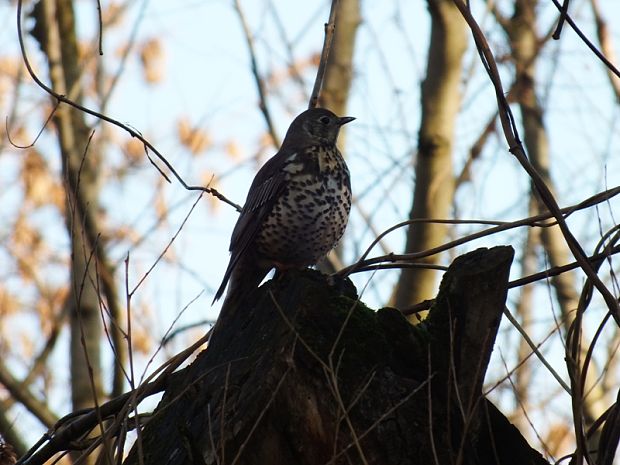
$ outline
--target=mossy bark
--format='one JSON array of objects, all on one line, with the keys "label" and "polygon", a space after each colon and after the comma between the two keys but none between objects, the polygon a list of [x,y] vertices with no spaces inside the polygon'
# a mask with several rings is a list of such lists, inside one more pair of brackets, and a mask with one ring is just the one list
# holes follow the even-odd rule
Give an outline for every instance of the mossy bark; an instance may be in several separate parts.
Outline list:
[{"label": "mossy bark", "polygon": [[[396,309],[385,308],[375,312],[363,305],[349,281],[332,284],[317,271],[290,272],[258,289],[252,302],[217,329],[208,348],[184,371],[175,375],[152,418],[141,432],[142,463],[135,446],[125,464],[300,464],[452,464],[460,456],[463,464],[543,464],[547,463],[481,394],[481,383],[503,308],[512,249],[505,247],[475,252],[457,260],[446,276],[428,324],[412,327]],[[472,399],[465,407],[455,399]]]}]

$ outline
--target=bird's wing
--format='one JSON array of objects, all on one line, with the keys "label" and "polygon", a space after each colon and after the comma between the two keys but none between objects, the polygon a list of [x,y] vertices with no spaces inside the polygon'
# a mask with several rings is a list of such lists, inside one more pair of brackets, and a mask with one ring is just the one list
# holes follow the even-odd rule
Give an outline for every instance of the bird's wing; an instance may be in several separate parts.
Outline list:
[{"label": "bird's wing", "polygon": [[281,169],[282,165],[276,162],[277,154],[265,164],[257,174],[248,192],[247,198],[231,236],[230,251],[233,255],[237,252],[242,253],[254,239],[265,217],[271,210],[276,200],[286,186],[286,172]]},{"label": "bird's wing", "polygon": [[232,233],[230,247],[231,257],[222,282],[215,296],[214,302],[220,298],[235,267],[239,261],[244,255],[254,240],[265,217],[271,210],[275,201],[286,186],[286,171],[282,169],[286,164],[287,156],[280,151],[266,162],[256,175],[248,192],[246,201]]}]

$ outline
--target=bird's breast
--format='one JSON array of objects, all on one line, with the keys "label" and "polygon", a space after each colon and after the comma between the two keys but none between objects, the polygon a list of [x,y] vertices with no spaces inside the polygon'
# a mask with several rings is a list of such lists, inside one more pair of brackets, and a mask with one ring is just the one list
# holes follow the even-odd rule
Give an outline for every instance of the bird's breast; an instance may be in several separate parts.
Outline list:
[{"label": "bird's breast", "polygon": [[257,243],[259,253],[265,258],[289,267],[302,267],[314,264],[323,257],[337,244],[345,230],[351,205],[351,194],[348,168],[342,157],[335,149],[331,151],[317,151],[311,155],[291,157],[284,169],[286,175],[286,187],[274,202],[271,211],[266,216],[258,232]]}]

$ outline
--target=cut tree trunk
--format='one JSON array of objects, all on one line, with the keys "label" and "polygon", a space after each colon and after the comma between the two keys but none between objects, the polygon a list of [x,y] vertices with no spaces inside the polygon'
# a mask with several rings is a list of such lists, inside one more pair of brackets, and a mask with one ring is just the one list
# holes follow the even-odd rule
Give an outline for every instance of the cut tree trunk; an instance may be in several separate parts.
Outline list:
[{"label": "cut tree trunk", "polygon": [[370,310],[358,298],[349,280],[330,285],[326,277],[315,271],[289,272],[259,288],[251,302],[219,325],[209,345],[191,365],[171,378],[160,404],[139,435],[141,444],[133,448],[124,464],[250,464],[254,465],[309,464],[541,464],[548,464],[494,406],[482,396],[482,384],[505,303],[509,270],[514,253],[510,246],[482,249],[457,258],[443,279],[440,291],[426,323],[414,327],[395,309]]}]

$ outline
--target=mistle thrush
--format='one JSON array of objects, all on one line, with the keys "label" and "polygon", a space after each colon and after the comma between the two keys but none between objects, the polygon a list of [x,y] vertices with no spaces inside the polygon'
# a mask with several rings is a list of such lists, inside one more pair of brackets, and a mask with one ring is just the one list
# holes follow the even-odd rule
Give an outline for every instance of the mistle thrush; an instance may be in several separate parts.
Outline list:
[{"label": "mistle thrush", "polygon": [[227,299],[245,296],[257,287],[268,272],[274,267],[280,270],[306,267],[315,264],[337,245],[345,230],[351,205],[351,193],[349,171],[336,143],[341,126],[355,119],[351,117],[339,117],[324,108],[308,109],[295,118],[289,128],[279,151],[263,165],[256,175],[249,190],[246,201],[233,231],[230,246],[231,257],[222,282],[213,300],[220,299],[230,279]]}]

